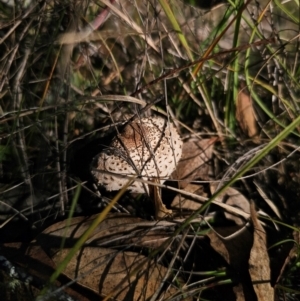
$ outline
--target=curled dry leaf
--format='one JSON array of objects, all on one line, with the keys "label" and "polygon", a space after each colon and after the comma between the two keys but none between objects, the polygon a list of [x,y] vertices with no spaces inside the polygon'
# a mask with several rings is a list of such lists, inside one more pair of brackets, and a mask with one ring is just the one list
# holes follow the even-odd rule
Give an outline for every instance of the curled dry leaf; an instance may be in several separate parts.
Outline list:
[{"label": "curled dry leaf", "polygon": [[[218,202],[225,203],[233,207],[238,208],[247,213],[251,213],[250,212],[249,202],[246,197],[237,190],[231,187],[229,187],[216,198],[217,203]],[[233,221],[238,225],[244,225],[245,223],[244,219],[238,216],[231,213],[225,212],[225,214],[226,218]],[[218,188],[218,184],[216,183],[211,183],[210,186],[211,193],[214,194]]]},{"label": "curled dry leaf", "polygon": [[238,226],[232,227],[214,228],[215,232],[211,232],[207,235],[210,239],[210,243],[214,250],[218,252],[226,261],[233,270],[233,272],[236,276],[239,283],[234,288],[234,292],[238,301],[250,300],[269,301],[274,300],[274,291],[270,284],[270,273],[269,258],[266,245],[266,234],[263,228],[257,218],[253,203],[250,205],[251,220],[253,225],[253,233],[246,227]]},{"label": "curled dry leaf", "polygon": [[210,139],[204,139],[200,141],[199,140],[191,139],[183,143],[182,150],[182,155],[180,160],[175,171],[173,172],[172,177],[181,181],[179,183],[180,188],[184,188],[190,182],[199,179],[208,179],[209,166],[207,163],[212,157],[213,148],[214,144],[217,140],[217,138],[212,138]]},{"label": "curled dry leaf", "polygon": [[253,236],[251,232],[248,228],[243,228],[243,231],[241,226],[234,226],[232,227],[228,227],[216,228],[207,235],[210,240],[210,244],[213,249],[225,259],[229,266],[229,269],[235,277],[234,277],[237,282],[235,286],[233,287],[233,291],[237,301],[252,300],[255,296],[252,285],[249,275],[248,265],[249,255],[251,247],[253,240]]},{"label": "curled dry leaf", "polygon": [[248,137],[253,138],[254,143],[255,142],[259,142],[258,135],[258,129],[254,110],[252,102],[251,96],[245,92],[245,88],[244,90],[240,90],[238,94],[236,106],[236,118],[239,123],[239,124],[243,131]]}]

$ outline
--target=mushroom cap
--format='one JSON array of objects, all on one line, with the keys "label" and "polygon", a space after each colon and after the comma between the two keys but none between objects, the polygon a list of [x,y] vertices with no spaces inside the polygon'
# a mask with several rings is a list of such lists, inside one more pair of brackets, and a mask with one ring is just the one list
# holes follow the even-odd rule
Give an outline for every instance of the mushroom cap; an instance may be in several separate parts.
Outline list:
[{"label": "mushroom cap", "polygon": [[[136,120],[125,126],[118,136],[115,137],[108,148],[104,150],[95,157],[92,164],[92,174],[100,186],[104,186],[109,191],[121,189],[127,183],[130,176],[136,176],[140,177],[144,180],[158,179],[162,184],[170,175],[174,171],[182,153],[182,141],[174,125],[161,117],[155,116]],[[135,193],[143,193],[148,192],[148,187],[141,182],[135,181],[127,188]]]}]

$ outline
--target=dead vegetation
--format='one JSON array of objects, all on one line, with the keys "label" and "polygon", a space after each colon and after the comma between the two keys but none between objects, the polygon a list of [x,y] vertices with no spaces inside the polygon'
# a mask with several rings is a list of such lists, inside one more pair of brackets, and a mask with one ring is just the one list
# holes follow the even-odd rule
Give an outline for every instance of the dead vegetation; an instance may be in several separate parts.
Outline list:
[{"label": "dead vegetation", "polygon": [[[0,144],[0,292],[5,300],[111,300],[225,300],[294,300],[299,300],[299,130],[299,69],[298,65],[299,4],[292,1],[199,1],[196,6],[178,0],[124,1],[109,0],[89,1],[2,1],[0,5]],[[122,129],[150,116],[163,116],[169,129],[174,124],[183,141],[181,159],[173,158],[178,167],[167,180],[147,178],[126,155],[129,149],[125,145],[120,155],[136,173],[122,179],[121,191],[115,193],[96,186],[90,170],[93,158],[122,136]],[[173,215],[156,221],[153,201],[158,196]],[[142,129],[139,134],[146,142],[142,152],[149,154],[141,166],[153,161],[156,167],[155,149]],[[133,184],[156,187],[153,195],[124,192]]]}]

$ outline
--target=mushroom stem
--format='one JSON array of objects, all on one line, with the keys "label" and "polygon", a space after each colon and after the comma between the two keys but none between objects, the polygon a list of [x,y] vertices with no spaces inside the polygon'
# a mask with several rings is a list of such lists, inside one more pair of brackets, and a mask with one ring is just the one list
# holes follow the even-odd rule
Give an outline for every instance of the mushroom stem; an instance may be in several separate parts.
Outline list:
[{"label": "mushroom stem", "polygon": [[159,187],[155,185],[156,183],[158,184],[160,183],[158,179],[156,178],[150,180],[154,183],[154,185],[149,185],[149,195],[151,199],[153,199],[155,206],[155,218],[157,219],[161,219],[166,217],[172,215],[172,210],[166,208],[166,207],[162,201],[160,188]]}]

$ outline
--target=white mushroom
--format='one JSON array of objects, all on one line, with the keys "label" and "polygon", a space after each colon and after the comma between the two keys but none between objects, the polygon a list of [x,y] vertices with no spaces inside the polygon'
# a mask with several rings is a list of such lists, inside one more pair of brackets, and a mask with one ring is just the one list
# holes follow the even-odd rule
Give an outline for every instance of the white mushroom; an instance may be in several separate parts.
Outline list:
[{"label": "white mushroom", "polygon": [[[161,117],[156,116],[138,119],[127,125],[112,141],[109,147],[96,156],[92,165],[92,173],[99,185],[104,187],[109,191],[121,189],[127,183],[130,176],[137,176],[144,180],[155,181],[162,184],[170,175],[174,171],[182,153],[182,141],[174,125]],[[135,193],[149,193],[149,187],[140,181],[135,181],[130,185],[128,189]],[[170,213],[161,202],[156,200],[156,204],[160,207],[159,211],[165,211],[165,214]],[[162,204],[164,208],[160,208]]]}]

